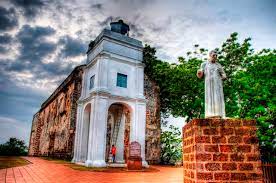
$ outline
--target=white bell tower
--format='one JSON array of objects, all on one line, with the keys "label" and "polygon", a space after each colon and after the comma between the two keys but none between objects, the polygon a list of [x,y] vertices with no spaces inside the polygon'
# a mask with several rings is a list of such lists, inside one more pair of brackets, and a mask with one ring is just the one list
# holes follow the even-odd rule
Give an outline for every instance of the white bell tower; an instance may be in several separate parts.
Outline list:
[{"label": "white bell tower", "polygon": [[[142,42],[132,38],[128,37],[129,26],[121,20],[111,23],[111,30],[104,29],[96,39],[89,44],[89,48],[87,52],[87,64],[84,70],[81,96],[78,102],[78,107],[76,131],[74,150],[74,157],[72,161],[78,163],[83,163],[87,166],[98,167],[102,167],[106,166],[107,160],[106,154],[107,148],[107,125],[109,110],[112,105],[120,105],[126,108],[130,117],[129,143],[133,141],[138,141],[141,145],[141,154],[144,166],[148,166],[145,160],[145,145],[146,111],[146,101],[144,95],[144,66],[142,62],[143,56],[143,49]],[[126,146],[122,140],[125,132],[125,129],[119,129],[116,135],[110,134],[120,140],[116,144],[118,153],[123,153]],[[125,117],[121,117],[117,119],[125,119]],[[117,154],[122,158],[123,154]],[[118,125],[123,128],[125,125]]]}]

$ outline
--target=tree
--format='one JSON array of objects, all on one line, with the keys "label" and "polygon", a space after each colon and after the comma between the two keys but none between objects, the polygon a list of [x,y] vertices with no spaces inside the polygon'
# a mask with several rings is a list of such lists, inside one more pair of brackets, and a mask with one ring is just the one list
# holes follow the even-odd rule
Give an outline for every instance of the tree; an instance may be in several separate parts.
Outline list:
[{"label": "tree", "polygon": [[181,133],[179,129],[180,128],[175,127],[172,125],[170,125],[169,130],[163,131],[161,133],[161,163],[164,164],[174,164],[181,160],[182,156],[182,150],[181,141],[182,143]]},{"label": "tree", "polygon": [[0,144],[0,155],[9,156],[14,156],[27,155],[27,146],[26,146],[24,141],[16,138],[12,137],[6,143],[2,144]]},{"label": "tree", "polygon": [[[258,135],[262,152],[265,160],[275,162],[276,146],[275,111],[276,105],[275,92],[276,90],[275,85],[276,73],[275,75],[276,59],[276,50],[265,49],[260,52],[255,52],[251,47],[250,38],[245,39],[240,44],[237,33],[232,33],[228,39],[224,42],[220,48],[216,48],[219,61],[224,68],[227,75],[227,79],[224,83],[224,92],[226,112],[227,117],[240,118],[247,118],[256,119],[258,123]],[[201,48],[195,44],[195,51],[187,53],[185,57],[179,57],[177,64],[170,64],[157,59],[155,56],[155,49],[147,45],[145,46],[144,53],[145,72],[150,78],[156,81],[160,88],[161,112],[166,115],[171,114],[175,116],[186,117],[188,122],[193,118],[198,118],[203,117],[204,111],[204,82],[196,77],[196,72],[202,62],[206,61],[207,49]]]},{"label": "tree", "polygon": [[267,161],[276,162],[276,156],[275,158],[276,148],[276,130],[275,126],[276,120],[276,99],[275,95],[276,87],[275,77],[276,63],[276,51],[264,50],[259,53],[252,55],[249,60],[246,64],[246,71],[240,71],[237,73],[235,82],[236,82],[240,92],[239,95],[240,107],[237,112],[240,117],[245,118],[252,118],[257,120],[259,129],[257,133],[260,141],[261,152],[263,161]]}]

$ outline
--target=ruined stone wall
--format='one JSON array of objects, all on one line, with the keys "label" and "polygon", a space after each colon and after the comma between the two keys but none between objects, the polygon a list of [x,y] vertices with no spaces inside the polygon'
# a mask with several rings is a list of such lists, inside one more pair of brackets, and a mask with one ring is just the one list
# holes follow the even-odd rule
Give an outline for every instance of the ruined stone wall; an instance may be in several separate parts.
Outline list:
[{"label": "ruined stone wall", "polygon": [[154,81],[151,81],[145,74],[144,81],[144,94],[147,100],[146,107],[146,141],[145,146],[146,152],[146,160],[151,164],[156,164],[160,162],[161,147],[160,142],[161,131],[161,127],[160,120],[161,122],[160,113],[160,103],[159,92],[159,88]]},{"label": "ruined stone wall", "polygon": [[37,148],[39,145],[39,141],[37,139],[37,135],[40,134],[38,126],[39,118],[39,113],[36,113],[33,118],[31,132],[29,146],[29,155],[35,155],[36,151],[37,153]]},{"label": "ruined stone wall", "polygon": [[77,101],[80,96],[81,90],[81,85],[83,69],[83,66],[78,66],[74,70],[55,91],[42,105],[40,110],[34,117],[33,121],[31,134],[30,141],[29,155],[38,156],[51,156],[63,158],[71,158],[73,154],[72,153],[74,141],[76,120]]},{"label": "ruined stone wall", "polygon": [[[34,116],[30,140],[29,155],[36,156],[51,156],[63,158],[71,158],[73,154],[73,149],[75,133],[76,116],[77,106],[77,101],[80,96],[81,89],[82,73],[83,65],[75,69],[46,101],[42,105],[38,113]],[[146,115],[146,159],[150,164],[160,163],[160,136],[161,132],[160,119],[160,107],[159,90],[158,86],[145,75],[144,86],[145,86],[144,93],[147,100]],[[126,134],[129,131],[125,131]]]}]

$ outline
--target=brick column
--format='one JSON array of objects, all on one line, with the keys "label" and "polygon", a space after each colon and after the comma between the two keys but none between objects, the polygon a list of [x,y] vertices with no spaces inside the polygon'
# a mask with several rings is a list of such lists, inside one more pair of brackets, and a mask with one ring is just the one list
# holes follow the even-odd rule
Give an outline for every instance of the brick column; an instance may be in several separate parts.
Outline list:
[{"label": "brick column", "polygon": [[262,182],[262,174],[260,156],[258,145],[258,140],[256,136],[256,124],[255,120],[235,119],[194,119],[183,127],[183,157],[184,179],[184,183],[197,182],[253,182]]}]

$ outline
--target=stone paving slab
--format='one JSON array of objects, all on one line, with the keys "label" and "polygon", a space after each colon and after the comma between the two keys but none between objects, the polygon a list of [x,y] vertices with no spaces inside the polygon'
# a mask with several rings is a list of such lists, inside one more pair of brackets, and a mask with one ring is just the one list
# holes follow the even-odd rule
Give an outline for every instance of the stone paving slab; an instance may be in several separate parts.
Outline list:
[{"label": "stone paving slab", "polygon": [[25,157],[31,164],[19,167],[15,167],[6,169],[0,169],[0,183],[87,183],[138,183],[142,182],[149,183],[176,183],[183,182],[183,171],[182,167],[178,168],[171,167],[153,166],[159,170],[158,172],[135,172],[113,173],[101,172],[83,171],[75,170],[67,166],[50,161],[35,157]]}]

